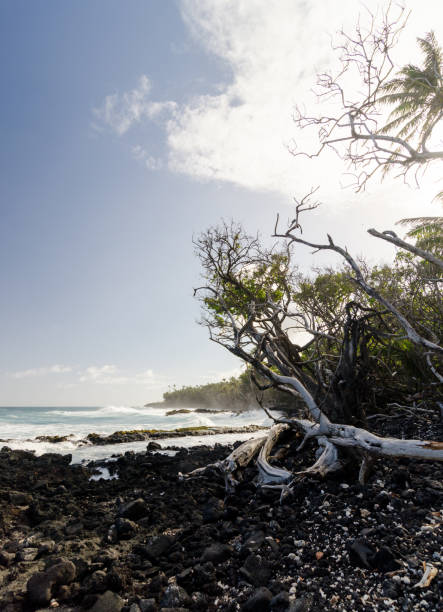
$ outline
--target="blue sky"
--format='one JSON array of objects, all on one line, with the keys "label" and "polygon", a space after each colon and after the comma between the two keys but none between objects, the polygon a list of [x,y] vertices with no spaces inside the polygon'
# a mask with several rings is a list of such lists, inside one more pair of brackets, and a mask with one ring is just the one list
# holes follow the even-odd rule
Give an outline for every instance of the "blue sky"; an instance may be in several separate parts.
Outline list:
[{"label": "blue sky", "polygon": [[[388,228],[398,218],[432,210],[425,202],[417,213],[418,193],[394,184],[376,185],[360,199],[340,185],[337,159],[306,166],[288,154],[287,145],[295,133],[291,118],[293,105],[303,99],[318,70],[332,61],[328,36],[356,19],[355,3],[290,0],[267,2],[260,0],[105,1],[5,0],[0,4],[1,81],[0,208],[0,280],[2,291],[0,307],[0,405],[65,405],[138,404],[159,398],[170,384],[204,383],[238,371],[239,363],[207,340],[206,331],[195,324],[199,314],[191,289],[198,284],[199,268],[192,249],[192,236],[224,217],[242,220],[249,230],[269,235],[277,210],[289,216],[292,198],[321,180],[326,204],[306,225],[313,238],[330,231],[355,251],[373,260],[392,257],[392,250],[375,245],[363,234],[366,227]],[[435,2],[420,2],[421,12],[412,14],[404,48],[435,21]],[[312,264],[308,253],[300,253],[300,265],[306,269]]]}]

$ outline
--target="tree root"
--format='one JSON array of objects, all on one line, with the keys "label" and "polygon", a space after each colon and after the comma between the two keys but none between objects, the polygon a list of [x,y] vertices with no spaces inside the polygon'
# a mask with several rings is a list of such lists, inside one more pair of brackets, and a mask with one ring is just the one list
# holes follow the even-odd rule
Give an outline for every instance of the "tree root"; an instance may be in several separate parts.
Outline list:
[{"label": "tree root", "polygon": [[[357,451],[362,457],[359,478],[361,484],[365,483],[375,457],[381,456],[392,457],[406,457],[424,460],[443,461],[443,442],[391,438],[378,436],[366,430],[349,425],[336,424],[329,421],[317,423],[305,419],[286,418],[273,420],[277,423],[270,429],[268,436],[249,440],[245,442],[233,451],[226,459],[195,470],[185,475],[178,475],[182,478],[191,478],[205,474],[208,470],[215,469],[223,473],[227,492],[232,492],[238,484],[235,473],[249,464],[258,452],[257,465],[258,470],[257,485],[265,488],[281,490],[281,500],[291,492],[294,484],[306,475],[318,475],[322,477],[343,467],[344,461],[339,456],[339,448]],[[315,437],[319,446],[315,463],[306,469],[295,473],[271,465],[268,460],[272,450],[281,435],[290,428],[305,432],[304,440],[297,450],[301,448],[307,439]]]},{"label": "tree root", "polygon": [[238,484],[238,480],[234,477],[234,473],[238,470],[246,467],[267,441],[267,437],[261,437],[248,440],[235,449],[230,455],[223,460],[194,470],[186,474],[179,473],[179,479],[186,479],[201,476],[214,469],[221,472],[225,479],[226,492],[232,492]]},{"label": "tree root", "polygon": [[269,465],[268,459],[272,449],[276,442],[283,432],[289,429],[288,424],[279,424],[272,427],[266,440],[260,451],[257,461],[257,466],[259,471],[258,482],[260,485],[264,485],[286,483],[292,478],[292,473],[284,469]]}]

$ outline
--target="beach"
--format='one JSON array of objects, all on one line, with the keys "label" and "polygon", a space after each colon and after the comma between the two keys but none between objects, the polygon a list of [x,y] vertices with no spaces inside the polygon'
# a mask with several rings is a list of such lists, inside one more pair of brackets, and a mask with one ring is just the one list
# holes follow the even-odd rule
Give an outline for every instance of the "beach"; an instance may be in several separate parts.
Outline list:
[{"label": "beach", "polygon": [[[185,477],[194,469],[221,461],[233,450],[233,445],[199,445],[188,448],[174,446],[178,439],[143,442],[143,451],[119,453],[123,446],[115,444],[113,457],[73,464],[71,454],[37,453],[3,447],[0,452],[0,499],[2,510],[0,526],[0,609],[5,612],[27,612],[57,609],[61,612],[98,612],[245,611],[384,610],[404,612],[438,610],[443,588],[442,524],[442,466],[403,459],[394,465],[378,460],[365,487],[358,483],[358,466],[351,464],[325,479],[307,475],[299,480],[292,495],[280,501],[280,491],[256,486],[254,461],[239,477],[235,492],[226,492],[223,476],[214,468],[197,477]],[[295,453],[300,440],[289,435],[280,440],[274,452],[274,463],[296,472],[313,463],[315,456],[313,444]],[[436,421],[427,424],[435,433],[442,428]]]}]

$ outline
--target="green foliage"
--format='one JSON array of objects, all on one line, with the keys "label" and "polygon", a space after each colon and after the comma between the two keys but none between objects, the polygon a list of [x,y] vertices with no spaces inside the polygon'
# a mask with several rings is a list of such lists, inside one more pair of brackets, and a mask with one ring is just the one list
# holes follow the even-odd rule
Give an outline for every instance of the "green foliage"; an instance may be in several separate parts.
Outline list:
[{"label": "green foliage", "polygon": [[[378,410],[389,402],[407,402],[410,395],[416,393],[430,396],[439,390],[429,384],[432,379],[421,349],[407,339],[394,316],[384,312],[378,301],[366,294],[351,281],[349,272],[345,267],[339,271],[329,270],[320,272],[312,279],[307,278],[301,279],[293,296],[295,303],[305,314],[310,314],[317,329],[340,340],[335,342],[329,338],[321,338],[302,355],[306,358],[329,354],[332,364],[339,357],[344,337],[344,327],[346,319],[346,305],[355,301],[363,308],[372,309],[379,315],[371,317],[366,330],[365,356],[361,351],[363,347],[357,348],[357,356],[365,361],[365,376],[371,387],[371,395],[367,395],[368,408]],[[443,327],[443,307],[437,280],[441,277],[441,270],[408,252],[400,251],[393,265],[374,266],[365,270],[367,282],[396,307],[421,334],[433,341],[438,341]],[[417,245],[427,246],[433,252],[440,255],[443,247],[441,239],[441,226],[421,226],[419,231],[412,234],[416,239]]]},{"label": "green foliage", "polygon": [[433,32],[429,32],[423,39],[419,38],[418,43],[423,56],[423,64],[419,67],[413,64],[409,64],[400,69],[396,77],[385,84],[382,89],[385,93],[377,101],[395,106],[390,115],[388,123],[383,128],[384,133],[396,132],[398,136],[406,140],[417,138],[420,145],[424,147],[436,123],[442,119],[443,115],[443,51],[437,42]]},{"label": "green foliage", "polygon": [[215,383],[209,383],[204,385],[190,386],[184,386],[179,389],[175,388],[163,394],[164,403],[168,406],[178,406],[211,408],[222,408],[247,409],[254,399],[249,382],[249,377],[246,373],[242,373],[238,378],[232,377],[230,379]]},{"label": "green foliage", "polygon": [[[192,386],[184,386],[179,389],[175,388],[163,394],[163,401],[166,406],[182,406],[196,408],[226,409],[238,411],[246,410],[257,406],[256,399],[256,390],[251,386],[250,375],[250,371],[246,370],[237,377],[232,377],[219,382],[202,385]],[[285,405],[288,400],[287,396],[283,393],[274,391],[267,399],[277,405]]]}]

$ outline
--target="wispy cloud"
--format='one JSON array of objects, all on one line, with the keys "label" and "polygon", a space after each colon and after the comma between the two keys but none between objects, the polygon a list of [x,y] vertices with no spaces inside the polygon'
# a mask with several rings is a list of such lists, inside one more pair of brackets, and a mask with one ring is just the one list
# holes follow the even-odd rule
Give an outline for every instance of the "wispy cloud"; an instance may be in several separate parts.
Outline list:
[{"label": "wispy cloud", "polygon": [[10,376],[13,378],[18,379],[50,375],[55,374],[63,374],[67,373],[72,372],[72,367],[58,364],[55,365],[44,367],[27,369],[10,373]]},{"label": "wispy cloud", "polygon": [[204,379],[210,382],[217,382],[225,380],[229,380],[232,377],[237,377],[245,371],[244,365],[240,365],[236,367],[226,370],[219,371],[215,370],[210,370],[205,376],[204,374]]},{"label": "wispy cloud", "polygon": [[141,145],[137,145],[132,148],[132,154],[135,159],[144,165],[147,169],[152,170],[160,170],[163,165],[162,159],[151,156]]},{"label": "wispy cloud", "polygon": [[[220,0],[216,2],[201,0],[181,0],[180,6],[183,19],[189,31],[204,51],[218,58],[229,68],[230,78],[218,86],[218,92],[192,98],[190,102],[179,104],[173,101],[155,102],[151,101],[151,84],[147,76],[142,75],[136,88],[125,93],[107,96],[102,107],[96,110],[97,116],[121,136],[132,126],[142,121],[155,119],[163,126],[168,152],[168,166],[171,171],[204,181],[224,181],[255,191],[268,191],[283,195],[289,202],[291,197],[321,183],[320,198],[327,197],[329,201],[342,201],[343,163],[331,153],[316,161],[291,156],[288,151],[296,132],[292,117],[295,104],[315,105],[316,101],[311,92],[318,72],[329,69],[336,58],[331,49],[331,40],[341,28],[352,32],[360,12],[364,16],[367,12],[363,5],[352,0],[342,0],[339,8],[334,0]],[[415,9],[411,19],[413,35],[405,33],[403,49],[408,51],[399,61],[409,61],[416,33],[422,34],[424,16],[438,12],[443,17],[443,8],[436,9],[434,1],[426,0],[407,0],[406,7]],[[150,169],[157,169],[160,164],[141,147],[132,154]],[[299,150],[311,150],[315,144],[312,140],[313,134],[303,133],[297,135]],[[387,7],[387,0],[382,0],[381,5]]]},{"label": "wispy cloud", "polygon": [[123,93],[116,93],[106,96],[102,105],[93,110],[95,117],[98,121],[95,125],[101,126],[102,125],[106,126],[120,136],[126,133],[130,128],[139,123],[144,119],[148,119],[153,120],[161,117],[165,112],[169,114],[173,112],[176,107],[176,103],[171,101],[166,101],[160,102],[151,100],[150,95],[152,87],[150,80],[146,75],[141,75],[137,85],[134,89]]},{"label": "wispy cloud", "polygon": [[166,383],[163,376],[155,375],[152,369],[148,369],[137,373],[132,373],[121,370],[115,365],[109,364],[100,366],[90,366],[80,373],[79,382],[84,383],[90,383],[102,385],[142,385],[151,387],[160,386]]}]

